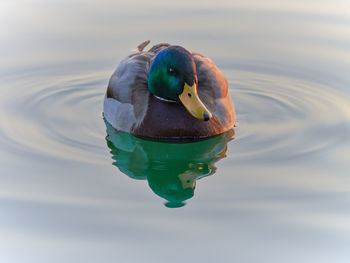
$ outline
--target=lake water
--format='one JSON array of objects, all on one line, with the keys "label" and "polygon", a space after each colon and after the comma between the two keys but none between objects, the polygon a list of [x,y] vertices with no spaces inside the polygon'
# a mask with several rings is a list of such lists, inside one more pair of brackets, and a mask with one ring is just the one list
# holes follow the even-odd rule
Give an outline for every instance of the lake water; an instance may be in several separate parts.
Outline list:
[{"label": "lake water", "polygon": [[[0,262],[7,262],[207,262],[350,262],[350,1],[231,1],[137,1],[87,1],[1,0],[0,5],[0,213]],[[213,139],[192,144],[168,144],[146,141],[124,134],[115,134],[102,117],[103,98],[109,78],[121,59],[133,48],[148,38],[155,44],[162,41],[177,44],[209,56],[226,75],[237,113],[237,126],[233,132]]]}]

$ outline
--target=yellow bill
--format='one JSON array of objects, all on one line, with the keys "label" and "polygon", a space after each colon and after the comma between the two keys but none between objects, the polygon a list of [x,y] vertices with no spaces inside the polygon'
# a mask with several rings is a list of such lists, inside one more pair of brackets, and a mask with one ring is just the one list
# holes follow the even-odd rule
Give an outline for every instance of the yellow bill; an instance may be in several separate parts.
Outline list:
[{"label": "yellow bill", "polygon": [[179,95],[179,98],[185,107],[192,116],[198,119],[202,120],[207,121],[211,119],[212,115],[210,112],[202,102],[199,98],[196,85],[190,86],[186,83],[185,84],[182,94]]}]

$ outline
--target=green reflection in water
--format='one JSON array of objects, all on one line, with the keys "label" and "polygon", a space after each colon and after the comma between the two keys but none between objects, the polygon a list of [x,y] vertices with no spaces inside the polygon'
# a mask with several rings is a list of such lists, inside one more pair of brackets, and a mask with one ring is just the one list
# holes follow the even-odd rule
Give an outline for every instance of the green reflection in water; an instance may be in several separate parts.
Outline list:
[{"label": "green reflection in water", "polygon": [[233,139],[234,131],[231,130],[221,135],[205,140],[188,143],[180,143],[156,142],[142,139],[126,133],[116,131],[107,121],[106,123],[107,131],[107,144],[111,151],[113,161],[113,165],[117,166],[121,172],[134,179],[138,179],[147,180],[150,187],[154,193],[168,201],[165,205],[172,208],[184,206],[184,201],[193,197],[196,184],[196,180],[209,175],[213,175],[216,171],[215,163],[226,156],[227,143]]}]

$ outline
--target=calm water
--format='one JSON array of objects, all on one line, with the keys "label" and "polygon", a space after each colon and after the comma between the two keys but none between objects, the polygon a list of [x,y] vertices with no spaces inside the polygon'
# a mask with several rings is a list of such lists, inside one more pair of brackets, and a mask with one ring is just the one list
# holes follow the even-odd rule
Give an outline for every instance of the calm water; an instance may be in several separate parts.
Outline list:
[{"label": "calm water", "polygon": [[[47,1],[41,0],[15,1],[3,0],[0,4],[0,205],[0,262],[262,262],[336,262],[350,262],[350,1],[256,1],[175,1],[170,4],[163,1]],[[178,44],[211,57],[226,75],[236,107],[238,122],[234,132],[206,141],[190,144],[165,144],[141,140],[125,134],[115,134],[102,118],[103,97],[108,80],[118,63],[128,51],[146,39],[151,39],[152,43],[167,42]]]}]

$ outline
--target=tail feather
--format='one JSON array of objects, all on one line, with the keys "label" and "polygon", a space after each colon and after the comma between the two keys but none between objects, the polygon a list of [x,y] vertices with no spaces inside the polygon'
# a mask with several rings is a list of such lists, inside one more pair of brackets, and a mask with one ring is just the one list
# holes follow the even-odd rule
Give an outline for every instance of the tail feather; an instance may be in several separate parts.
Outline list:
[{"label": "tail feather", "polygon": [[143,50],[150,42],[150,40],[146,40],[148,41],[144,41],[144,42],[137,46],[137,48],[139,51],[143,51]]}]

